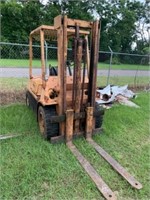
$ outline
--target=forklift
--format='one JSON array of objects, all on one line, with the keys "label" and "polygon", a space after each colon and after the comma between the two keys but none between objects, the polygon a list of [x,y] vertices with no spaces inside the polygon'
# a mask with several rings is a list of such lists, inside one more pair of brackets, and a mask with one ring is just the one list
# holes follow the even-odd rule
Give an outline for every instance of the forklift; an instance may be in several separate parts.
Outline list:
[{"label": "forklift", "polygon": [[[26,104],[35,112],[41,134],[46,140],[49,140],[53,143],[64,141],[70,150],[94,182],[98,189],[105,198],[109,200],[117,199],[115,194],[103,180],[87,159],[83,156],[72,142],[74,138],[82,136],[86,138],[86,140],[96,151],[100,155],[134,188],[141,189],[142,185],[132,176],[115,160],[102,148],[92,139],[92,135],[100,133],[104,112],[103,108],[96,103],[100,98],[96,91],[97,68],[100,36],[100,21],[93,21],[91,22],[69,18],[65,15],[60,15],[54,18],[54,26],[43,25],[37,28],[30,33],[29,42],[30,47],[29,52],[29,57],[30,61],[29,68],[29,80],[26,95]],[[45,59],[45,41],[49,41],[54,39],[57,43],[57,66],[48,65],[50,66],[47,70]],[[34,40],[40,42],[41,58],[41,73],[38,75],[34,75],[33,71],[33,44]],[[68,46],[72,47],[71,61],[69,60],[68,51]]]}]

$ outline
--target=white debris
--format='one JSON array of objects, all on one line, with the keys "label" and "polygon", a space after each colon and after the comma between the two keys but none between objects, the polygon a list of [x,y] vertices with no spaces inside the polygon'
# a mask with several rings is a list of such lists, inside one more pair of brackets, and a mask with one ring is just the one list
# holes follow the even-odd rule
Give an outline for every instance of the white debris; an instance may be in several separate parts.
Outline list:
[{"label": "white debris", "polygon": [[139,108],[140,107],[133,102],[128,99],[128,98],[121,95],[118,95],[117,98],[117,100],[120,104],[125,105],[131,107]]},{"label": "white debris", "polygon": [[13,134],[15,135],[0,135],[0,140],[2,140],[12,138],[22,136],[19,134],[20,135]]},{"label": "white debris", "polygon": [[96,102],[99,104],[106,104],[111,103],[115,101],[117,101],[122,104],[138,108],[140,106],[138,106],[134,103],[130,101],[129,100],[129,99],[137,97],[136,96],[136,94],[132,92],[132,91],[128,89],[128,85],[122,86],[123,87],[115,86],[111,86],[109,85],[103,89],[97,90],[97,96],[100,97],[96,99]]}]

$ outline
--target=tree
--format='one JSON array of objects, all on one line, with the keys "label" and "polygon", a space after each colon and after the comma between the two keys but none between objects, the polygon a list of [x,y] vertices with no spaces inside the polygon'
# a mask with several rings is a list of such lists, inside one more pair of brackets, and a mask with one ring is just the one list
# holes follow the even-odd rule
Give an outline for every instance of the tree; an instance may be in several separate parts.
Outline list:
[{"label": "tree", "polygon": [[135,51],[135,52],[139,53],[140,52],[147,54],[145,53],[150,51],[147,50],[149,49],[150,35],[150,19],[149,17],[150,3],[149,1],[145,1],[143,4],[144,9],[141,9],[139,13],[140,17],[136,24],[136,29],[135,33],[136,37],[136,46],[137,44]]},{"label": "tree", "polygon": [[15,42],[28,42],[28,37],[31,30],[32,30],[38,26],[40,26],[42,23],[43,9],[42,11],[43,6],[39,1],[33,2],[35,1],[18,1],[12,0],[14,1],[6,1],[5,3],[1,4],[1,20],[2,28],[1,32],[2,34],[2,38],[0,38],[4,41]]},{"label": "tree", "polygon": [[26,35],[22,28],[23,27],[22,12],[22,6],[20,4],[16,4],[18,3],[11,1],[13,2],[6,2],[2,4],[1,5],[1,23],[2,29],[1,31],[2,35],[2,39],[6,41],[14,41],[18,40],[19,41],[24,40],[24,36]]},{"label": "tree", "polygon": [[40,1],[27,1],[23,3],[22,11],[23,23],[24,23],[23,28],[27,35],[27,39],[28,37],[28,36],[31,31],[36,28],[42,24],[43,24],[43,18],[44,12],[43,7],[44,7],[40,2]]},{"label": "tree", "polygon": [[77,1],[69,0],[62,0],[60,6],[60,0],[49,0],[46,5],[41,4],[42,0],[37,0],[33,1],[29,0],[8,0],[1,3],[1,8],[2,40],[6,41],[15,42],[27,42],[30,31],[34,29],[42,24],[52,25],[55,17],[63,12],[69,16],[67,17],[86,20],[92,20],[98,17],[101,19],[101,33],[100,50],[108,50],[109,45],[114,51],[123,52],[132,52],[133,43],[137,44],[136,52],[140,51],[144,48],[148,46],[148,39],[142,36],[146,35],[142,31],[147,29],[148,33],[149,14],[148,16],[149,7],[148,0],[144,3],[134,0],[90,0],[75,0]]},{"label": "tree", "polygon": [[75,1],[71,1],[67,0],[69,1],[63,1],[62,4],[62,8],[64,8],[64,11],[68,16],[69,17],[74,19],[89,20],[93,19],[92,14],[91,16],[90,2],[89,0]]},{"label": "tree", "polygon": [[127,52],[131,52],[132,50],[132,43],[136,41],[136,37],[135,33],[136,27],[136,22],[140,19],[141,15],[140,13],[143,8],[144,11],[144,7],[143,4],[137,1],[125,0],[113,0],[107,1],[103,0],[101,1],[97,0],[93,0],[93,9],[96,10],[97,14],[100,16],[102,24],[101,29],[101,43],[100,41],[101,46],[104,50],[108,49],[108,44],[115,51]]},{"label": "tree", "polygon": [[61,14],[61,9],[60,5],[58,1],[51,1],[51,0],[44,6],[43,13],[43,23],[48,25],[52,25],[54,21],[54,17],[56,17],[56,16]]}]

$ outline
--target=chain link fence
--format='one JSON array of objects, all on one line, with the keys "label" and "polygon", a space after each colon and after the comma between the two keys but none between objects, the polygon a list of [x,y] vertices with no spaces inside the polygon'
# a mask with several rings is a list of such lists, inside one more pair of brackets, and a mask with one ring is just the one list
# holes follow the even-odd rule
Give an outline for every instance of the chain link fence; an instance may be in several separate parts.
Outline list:
[{"label": "chain link fence", "polygon": [[[98,86],[104,86],[108,84],[119,85],[127,84],[132,85],[140,86],[141,85],[145,85],[149,84],[149,66],[150,62],[149,59],[149,55],[132,54],[109,51],[109,47],[107,51],[99,51],[98,77]],[[5,78],[21,78],[28,79],[29,53],[29,44],[24,44],[10,43],[0,42],[0,53],[1,57],[0,62],[0,72],[1,86]],[[46,64],[47,68],[50,64],[53,66],[57,66],[57,49],[56,44],[45,44]],[[40,57],[41,56],[40,45],[36,44],[37,45],[33,45],[33,66],[34,70],[33,73],[40,74],[40,68],[41,64]],[[72,50],[68,48],[68,55],[67,59],[72,61]]]}]

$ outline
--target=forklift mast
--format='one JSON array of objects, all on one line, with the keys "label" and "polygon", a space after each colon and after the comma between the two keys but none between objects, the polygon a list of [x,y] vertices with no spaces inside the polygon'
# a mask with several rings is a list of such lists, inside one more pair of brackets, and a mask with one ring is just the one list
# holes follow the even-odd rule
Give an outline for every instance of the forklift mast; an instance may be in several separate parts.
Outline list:
[{"label": "forklift mast", "polygon": [[[85,78],[85,71],[86,59],[89,55],[87,47],[87,35],[80,36],[80,32],[85,31],[85,30],[92,34],[91,45],[91,52],[90,60],[88,77],[89,78],[88,91],[87,96],[88,94],[88,100],[87,105],[94,107],[95,103],[96,80],[97,66],[98,58],[99,42],[99,38],[100,28],[99,21],[93,22],[87,22],[85,21],[68,19],[67,16],[59,16],[54,19],[54,26],[57,31],[58,53],[58,72],[59,84],[63,86],[60,92],[59,115],[65,114],[67,109],[66,88],[66,80],[67,74],[66,70],[68,39],[69,39],[67,30],[70,29],[74,31],[73,42],[73,49],[74,65],[73,72],[72,95],[72,109],[75,114],[83,111],[83,98]],[[79,132],[79,120],[75,120],[74,125],[74,130],[76,133]],[[84,62],[83,73],[81,76],[82,58],[84,56]],[[61,126],[61,131],[63,135],[65,131],[64,126]],[[86,55],[87,52],[87,57]],[[83,54],[84,51],[84,55]]]}]

